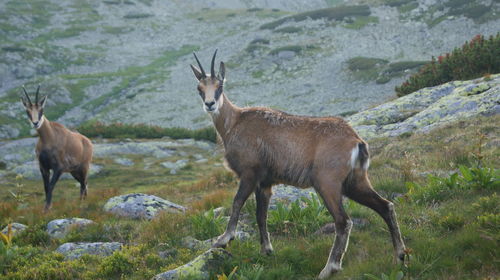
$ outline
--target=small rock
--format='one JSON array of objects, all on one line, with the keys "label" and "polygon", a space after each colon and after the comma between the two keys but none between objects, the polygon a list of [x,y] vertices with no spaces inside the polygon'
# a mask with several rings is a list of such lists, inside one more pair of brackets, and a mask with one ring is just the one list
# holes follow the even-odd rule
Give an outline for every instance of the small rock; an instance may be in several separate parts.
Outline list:
[{"label": "small rock", "polygon": [[89,243],[82,242],[78,243],[65,243],[58,247],[55,251],[64,255],[66,260],[71,260],[79,258],[85,254],[103,256],[107,256],[112,255],[114,251],[121,250],[122,244],[118,242],[99,242]]},{"label": "small rock", "polygon": [[186,166],[187,165],[189,161],[186,159],[181,159],[174,162],[165,162],[161,163],[162,166],[169,169],[173,170],[177,170],[182,168]]},{"label": "small rock", "polygon": [[[11,224],[12,228],[13,237],[14,236],[16,236],[23,232],[23,231],[27,229],[27,226],[23,224],[14,222],[14,223]],[[8,233],[8,226],[6,226],[1,232],[1,233],[6,234]]]},{"label": "small rock", "polygon": [[302,189],[291,186],[283,185],[279,185],[273,188],[273,194],[271,198],[270,205],[270,209],[276,209],[276,204],[279,202],[286,204],[289,204],[293,202],[302,198],[311,198],[315,191],[312,189]]},{"label": "small rock", "polygon": [[176,249],[169,249],[167,250],[166,250],[158,252],[159,257],[163,259],[166,259],[170,257],[175,257],[177,254],[178,253]]},{"label": "small rock", "polygon": [[327,223],[319,229],[314,233],[315,235],[328,234],[334,234],[335,232],[335,224],[333,223]]},{"label": "small rock", "polygon": [[135,163],[131,160],[126,158],[118,158],[114,159],[114,162],[121,165],[126,166],[133,166],[134,164]]},{"label": "small rock", "polygon": [[190,279],[209,279],[211,271],[218,269],[231,255],[226,251],[222,249],[218,248],[212,248],[207,251],[190,262],[173,270],[168,271],[157,275],[152,279],[157,280],[170,280],[179,279],[187,277]]},{"label": "small rock", "polygon": [[293,51],[285,50],[284,51],[280,51],[278,54],[278,57],[282,59],[287,60],[293,59],[296,55],[297,54]]},{"label": "small rock", "polygon": [[186,208],[182,206],[156,196],[152,195],[137,193],[130,194],[113,197],[108,200],[104,206],[104,210],[120,216],[136,219],[144,219],[151,220],[161,211],[167,211],[173,213],[185,212]]},{"label": "small rock", "polygon": [[47,225],[47,232],[52,238],[59,239],[64,238],[72,229],[84,227],[93,223],[95,223],[91,220],[80,218],[67,218],[65,219],[58,219],[50,221]]},{"label": "small rock", "polygon": [[223,206],[213,209],[214,214],[214,218],[215,216],[216,218],[220,216],[224,213],[225,209],[225,207],[221,207]]},{"label": "small rock", "polygon": [[209,249],[216,239],[216,237],[202,241],[195,238],[191,236],[187,236],[183,238],[182,237],[181,243],[183,247],[190,249],[201,250],[205,250]]}]

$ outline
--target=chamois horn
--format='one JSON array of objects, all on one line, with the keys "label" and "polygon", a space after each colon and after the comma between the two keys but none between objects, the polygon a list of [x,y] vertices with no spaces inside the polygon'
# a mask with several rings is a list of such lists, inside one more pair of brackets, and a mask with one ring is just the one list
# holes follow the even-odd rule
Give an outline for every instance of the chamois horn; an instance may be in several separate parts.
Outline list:
[{"label": "chamois horn", "polygon": [[37,88],[36,94],[36,98],[35,101],[37,105],[38,103],[38,99],[39,95],[40,83]]},{"label": "chamois horn", "polygon": [[22,88],[30,104],[32,104],[31,99],[30,99],[28,94],[23,84]]},{"label": "chamois horn", "polygon": [[212,58],[211,65],[211,77],[214,78],[216,77],[215,72],[215,67],[214,65],[217,52],[217,49],[216,49]]},{"label": "chamois horn", "polygon": [[204,78],[206,78],[207,77],[205,72],[195,52],[193,52],[193,54],[197,62],[201,72]]}]

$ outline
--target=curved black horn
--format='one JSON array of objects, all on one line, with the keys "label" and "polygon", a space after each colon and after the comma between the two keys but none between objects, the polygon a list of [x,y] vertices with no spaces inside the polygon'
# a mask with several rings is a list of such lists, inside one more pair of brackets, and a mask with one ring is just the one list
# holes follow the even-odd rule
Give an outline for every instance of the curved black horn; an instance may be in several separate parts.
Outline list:
[{"label": "curved black horn", "polygon": [[32,103],[26,90],[23,84],[22,88],[30,104],[32,104]]},{"label": "curved black horn", "polygon": [[38,105],[38,99],[39,95],[40,83],[37,88],[36,95],[36,97],[35,101]]},{"label": "curved black horn", "polygon": [[206,74],[197,56],[196,55],[194,51],[193,54],[197,62],[201,72],[204,78],[206,77]]},{"label": "curved black horn", "polygon": [[211,77],[214,77],[212,78],[216,77],[215,72],[215,70],[214,65],[217,52],[217,49],[216,49],[212,58],[211,65]]}]

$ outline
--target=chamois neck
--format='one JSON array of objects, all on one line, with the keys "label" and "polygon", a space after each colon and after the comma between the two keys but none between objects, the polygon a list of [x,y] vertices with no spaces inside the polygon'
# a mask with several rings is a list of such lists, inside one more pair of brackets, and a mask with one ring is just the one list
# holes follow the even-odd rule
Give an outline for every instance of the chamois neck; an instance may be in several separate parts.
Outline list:
[{"label": "chamois neck", "polygon": [[38,136],[39,134],[40,139],[45,140],[50,140],[53,136],[53,134],[51,126],[51,122],[43,116],[42,115],[42,119],[40,120],[42,123],[38,129],[37,130]]},{"label": "chamois neck", "polygon": [[221,97],[223,100],[222,106],[219,109],[219,113],[211,115],[216,129],[219,134],[224,142],[225,142],[227,138],[230,133],[232,128],[237,121],[240,112],[240,108],[235,105],[228,99],[224,93],[223,93]]}]

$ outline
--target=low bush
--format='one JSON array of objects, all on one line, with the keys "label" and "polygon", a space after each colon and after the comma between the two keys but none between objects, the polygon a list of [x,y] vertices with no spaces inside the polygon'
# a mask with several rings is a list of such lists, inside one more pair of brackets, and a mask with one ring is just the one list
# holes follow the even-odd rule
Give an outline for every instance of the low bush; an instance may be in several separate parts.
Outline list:
[{"label": "low bush", "polygon": [[173,139],[182,139],[191,138],[197,140],[205,140],[215,142],[217,137],[216,134],[215,129],[211,127],[195,130],[191,130],[189,129],[176,127],[172,128],[164,128],[157,126],[153,126],[142,124],[124,124],[120,123],[110,124],[106,124],[99,122],[89,122],[78,127],[79,132],[89,137],[120,138],[156,138],[169,137]]},{"label": "low bush", "polygon": [[483,35],[478,35],[469,42],[467,42],[460,48],[455,48],[450,55],[450,52],[437,58],[433,57],[431,62],[422,67],[418,73],[412,76],[401,85],[394,88],[399,96],[403,96],[425,87],[429,87],[438,85],[455,80],[466,80],[480,77],[487,74],[500,72],[500,32],[486,40]]}]

